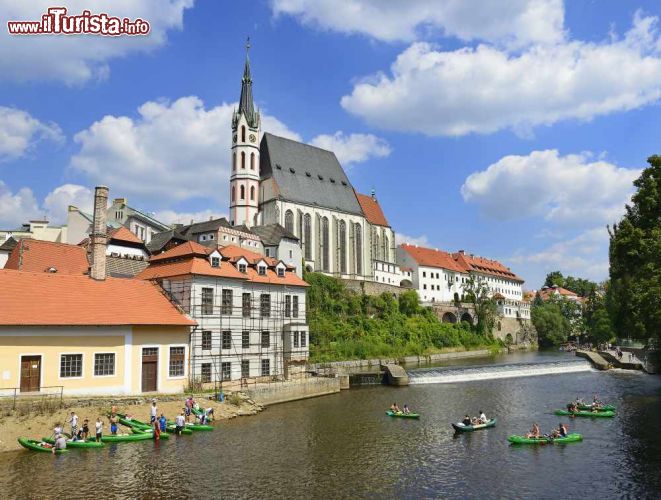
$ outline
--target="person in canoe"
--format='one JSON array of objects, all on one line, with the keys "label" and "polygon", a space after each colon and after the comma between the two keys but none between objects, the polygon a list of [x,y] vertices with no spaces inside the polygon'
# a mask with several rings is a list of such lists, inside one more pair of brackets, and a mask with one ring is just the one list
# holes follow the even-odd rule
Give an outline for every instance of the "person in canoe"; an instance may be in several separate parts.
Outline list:
[{"label": "person in canoe", "polygon": [[480,415],[478,419],[479,423],[484,424],[486,424],[488,420],[485,414],[481,409],[479,412]]},{"label": "person in canoe", "polygon": [[400,411],[401,411],[396,402],[395,402],[391,405],[390,410],[395,413],[400,413]]},{"label": "person in canoe", "polygon": [[462,423],[464,426],[468,426],[472,425],[472,422],[470,417],[467,413],[462,421]]},{"label": "person in canoe", "polygon": [[402,411],[403,411],[404,414],[408,414],[412,412],[410,410],[408,406],[408,405],[405,404]]},{"label": "person in canoe", "polygon": [[569,403],[567,406],[567,411],[571,413],[574,413],[578,411],[578,407],[576,403]]},{"label": "person in canoe", "polygon": [[63,433],[63,429],[61,424],[60,423],[56,423],[54,427],[52,436],[50,436],[54,439],[57,439],[57,436],[62,434]]},{"label": "person in canoe", "polygon": [[83,422],[83,425],[81,431],[80,439],[84,441],[86,441],[89,437],[89,421],[86,417]]},{"label": "person in canoe", "polygon": [[551,434],[552,439],[553,438],[557,438],[566,437],[568,434],[568,430],[566,426],[562,423],[559,423],[558,428],[553,430]]},{"label": "person in canoe", "polygon": [[528,438],[538,438],[541,436],[541,432],[538,424],[534,422],[530,432],[526,433],[525,437]]},{"label": "person in canoe", "polygon": [[57,450],[62,450],[66,449],[66,439],[63,434],[58,434],[52,447],[52,453],[55,454]]}]

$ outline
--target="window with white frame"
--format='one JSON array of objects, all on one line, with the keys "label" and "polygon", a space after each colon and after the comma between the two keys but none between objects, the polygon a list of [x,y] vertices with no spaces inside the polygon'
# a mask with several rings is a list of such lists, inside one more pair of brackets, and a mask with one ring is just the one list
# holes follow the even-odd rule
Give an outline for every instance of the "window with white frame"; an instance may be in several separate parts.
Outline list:
[{"label": "window with white frame", "polygon": [[299,346],[299,333],[297,332],[292,332],[293,340],[293,346],[294,348],[298,348]]},{"label": "window with white frame", "polygon": [[211,350],[212,348],[212,332],[209,330],[203,330],[202,332],[201,345],[202,350]]},{"label": "window with white frame", "polygon": [[270,332],[267,330],[261,332],[261,347],[264,348],[269,348],[270,346]]},{"label": "window with white frame", "polygon": [[231,331],[224,330],[226,331],[222,331],[221,345],[221,349],[222,349],[226,350],[231,349]]},{"label": "window with white frame", "polygon": [[183,377],[184,375],[185,347],[182,346],[178,347],[170,347],[169,368],[169,377]]},{"label": "window with white frame", "polygon": [[231,380],[231,362],[222,362],[221,365],[221,376],[222,380]]},{"label": "window with white frame", "polygon": [[278,277],[285,277],[285,269],[282,267],[277,269],[277,273]]},{"label": "window with white frame", "polygon": [[94,376],[111,376],[115,374],[115,353],[95,353],[94,358]]},{"label": "window with white frame", "polygon": [[211,266],[215,268],[218,268],[220,265],[220,258],[215,256],[211,258]]},{"label": "window with white frame", "polygon": [[301,331],[303,332],[300,332],[300,346],[302,347],[306,347],[307,341],[307,336],[305,331]]},{"label": "window with white frame", "polygon": [[241,363],[241,378],[248,378],[250,375],[250,361],[248,360],[242,360]]},{"label": "window with white frame", "polygon": [[270,375],[270,359],[262,359],[261,362],[261,374],[262,376],[266,376]]},{"label": "window with white frame", "polygon": [[212,367],[211,363],[202,363],[201,366],[201,374],[200,381],[203,383],[207,383],[211,382],[211,379]]},{"label": "window with white frame", "polygon": [[242,332],[242,349],[246,349],[250,348],[250,332],[249,330],[245,330],[243,331]]},{"label": "window with white frame", "polygon": [[60,378],[78,377],[82,377],[82,368],[83,354],[62,354],[60,360]]},{"label": "window with white frame", "polygon": [[292,298],[292,317],[297,318],[298,318],[299,314],[299,298],[296,294]]},{"label": "window with white frame", "polygon": [[266,271],[267,269],[265,265],[259,265],[258,268],[258,274],[263,276],[266,275]]}]

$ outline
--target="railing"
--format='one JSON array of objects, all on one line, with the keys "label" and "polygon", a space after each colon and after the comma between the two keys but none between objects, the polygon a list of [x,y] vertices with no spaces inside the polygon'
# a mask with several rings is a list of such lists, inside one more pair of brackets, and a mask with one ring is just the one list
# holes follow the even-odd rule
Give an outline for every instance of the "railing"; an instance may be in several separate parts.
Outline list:
[{"label": "railing", "polygon": [[[0,403],[5,398],[12,398],[12,410],[16,410],[16,406],[17,400],[21,398],[30,399],[41,399],[42,401],[45,399],[54,397],[59,399],[60,407],[63,403],[63,386],[41,386],[38,392],[31,392],[21,393],[21,389],[16,387],[10,388],[0,388]],[[49,389],[55,389],[51,392],[42,392]]]}]

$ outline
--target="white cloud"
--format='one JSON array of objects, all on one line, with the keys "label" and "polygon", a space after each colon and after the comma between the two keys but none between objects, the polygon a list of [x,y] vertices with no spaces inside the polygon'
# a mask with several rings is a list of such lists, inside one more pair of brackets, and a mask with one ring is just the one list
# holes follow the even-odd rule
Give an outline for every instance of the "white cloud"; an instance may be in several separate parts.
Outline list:
[{"label": "white cloud", "polygon": [[3,28],[0,32],[0,78],[14,81],[37,80],[55,80],[70,84],[81,84],[91,79],[102,79],[109,74],[108,60],[132,53],[152,50],[165,44],[167,40],[167,31],[174,29],[183,29],[183,11],[193,5],[193,0],[88,0],[67,0],[66,5],[69,15],[80,15],[84,9],[94,14],[106,13],[110,15],[133,20],[140,18],[150,23],[151,31],[147,36],[136,36],[58,35],[18,36],[9,34],[5,24],[7,20],[28,21],[39,21],[48,8],[61,5],[50,0],[32,0],[26,1],[0,0],[0,17],[3,21]]},{"label": "white cloud", "polygon": [[346,135],[342,131],[338,131],[334,134],[324,134],[314,137],[309,143],[313,145],[327,150],[334,151],[341,165],[348,165],[363,162],[373,157],[386,157],[391,153],[391,149],[387,141],[371,134],[363,134],[355,133]]},{"label": "white cloud", "polygon": [[430,243],[426,235],[414,236],[410,236],[400,233],[396,233],[395,238],[396,245],[407,244],[420,246],[425,247],[429,247]]},{"label": "white cloud", "polygon": [[460,189],[465,201],[477,204],[481,212],[488,217],[498,219],[513,219],[540,216],[551,222],[584,227],[600,223],[611,223],[619,219],[634,189],[632,183],[641,170],[625,169],[603,161],[590,162],[590,154],[583,154],[560,156],[557,150],[532,151],[526,156],[506,156],[482,171],[471,174]]},{"label": "white cloud", "polygon": [[536,125],[548,125],[567,119],[589,120],[597,116],[634,109],[653,103],[661,97],[661,40],[658,29],[658,18],[636,14],[632,27],[623,38],[600,43],[575,41],[546,45],[534,45],[521,52],[513,53],[487,45],[448,51],[437,49],[427,43],[415,43],[398,56],[391,68],[391,75],[378,74],[355,85],[351,94],[340,99],[344,109],[377,127],[394,130],[419,132],[431,136],[459,136],[471,133],[489,133],[508,128],[525,135]]},{"label": "white cloud", "polygon": [[562,0],[512,0],[505,2],[497,0],[277,0],[272,0],[272,8],[275,15],[293,15],[304,24],[320,28],[349,34],[360,33],[383,41],[411,41],[431,30],[439,31],[446,36],[452,36],[465,40],[479,39],[518,45],[529,42],[557,42],[563,38],[564,5]]},{"label": "white cloud", "polygon": [[48,215],[49,221],[55,224],[66,223],[69,205],[75,206],[86,212],[91,212],[93,205],[93,191],[87,187],[73,184],[65,184],[56,188],[47,195],[44,201],[43,206]]},{"label": "white cloud", "polygon": [[[87,175],[92,182],[107,185],[115,192],[138,198],[140,202],[149,202],[156,210],[168,208],[176,202],[197,198],[212,199],[214,206],[228,206],[231,137],[230,124],[235,103],[224,104],[207,109],[197,96],[189,96],[170,102],[147,102],[138,107],[138,117],[108,115],[75,135],[74,140],[80,147],[80,151],[72,157],[71,168]],[[274,117],[265,114],[262,119],[263,130],[300,141],[299,136]]]},{"label": "white cloud", "polygon": [[44,123],[33,117],[27,112],[15,108],[0,106],[0,161],[7,161],[19,158],[24,155],[40,141],[46,140],[61,144],[64,140],[64,137],[58,125],[54,123]]},{"label": "white cloud", "polygon": [[539,287],[547,273],[556,270],[560,270],[566,275],[572,275],[601,282],[608,277],[608,233],[605,227],[587,229],[574,237],[553,244],[541,250],[528,253],[520,252],[508,260],[518,266],[521,274],[525,276],[531,288]]},{"label": "white cloud", "polygon": [[0,180],[0,228],[5,229],[13,229],[23,223],[40,215],[38,203],[31,189],[26,187],[19,189],[16,193],[12,193],[3,181]]},{"label": "white cloud", "polygon": [[163,223],[170,224],[178,223],[183,224],[190,224],[191,221],[200,222],[227,216],[226,212],[219,210],[205,209],[205,210],[190,212],[182,212],[166,209],[167,210],[162,210],[155,213],[155,218]]}]

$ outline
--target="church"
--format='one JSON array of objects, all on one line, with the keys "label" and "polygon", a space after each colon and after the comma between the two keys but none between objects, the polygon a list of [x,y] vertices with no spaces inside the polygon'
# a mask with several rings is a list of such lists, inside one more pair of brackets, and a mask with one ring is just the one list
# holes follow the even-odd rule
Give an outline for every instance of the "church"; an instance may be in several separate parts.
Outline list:
[{"label": "church", "polygon": [[399,287],[403,277],[396,263],[395,233],[390,226],[376,197],[357,193],[333,152],[268,133],[262,133],[259,111],[254,107],[250,61],[246,55],[238,110],[234,112],[231,125],[232,132],[229,222],[234,227],[244,226],[249,229],[262,226],[279,225],[299,239],[305,270],[320,272],[347,280],[372,281]]}]

